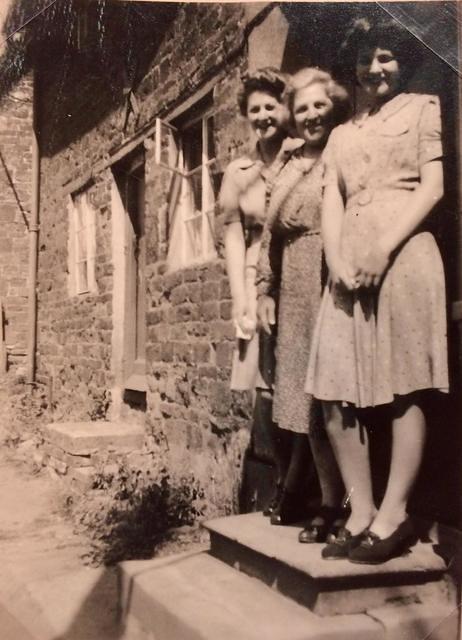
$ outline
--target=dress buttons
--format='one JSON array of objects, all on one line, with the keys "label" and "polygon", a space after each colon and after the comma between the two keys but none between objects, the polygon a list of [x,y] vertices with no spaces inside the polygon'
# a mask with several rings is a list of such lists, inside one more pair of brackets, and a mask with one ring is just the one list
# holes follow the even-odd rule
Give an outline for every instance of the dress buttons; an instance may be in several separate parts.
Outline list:
[{"label": "dress buttons", "polygon": [[368,190],[363,190],[359,195],[358,199],[358,203],[361,205],[365,205],[369,204],[372,200],[372,193]]}]

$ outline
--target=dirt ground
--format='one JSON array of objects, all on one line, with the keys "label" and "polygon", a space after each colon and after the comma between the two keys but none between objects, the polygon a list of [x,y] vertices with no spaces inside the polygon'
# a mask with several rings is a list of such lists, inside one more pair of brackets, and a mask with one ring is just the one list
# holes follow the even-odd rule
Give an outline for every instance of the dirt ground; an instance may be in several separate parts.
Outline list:
[{"label": "dirt ground", "polygon": [[[81,558],[85,550],[85,540],[74,534],[72,526],[63,513],[56,482],[44,472],[33,476],[18,451],[1,448],[0,453],[0,553],[2,569],[0,573],[0,626],[3,640],[25,640],[32,637],[57,640],[104,640],[119,637],[116,629],[117,590],[116,570],[84,568]],[[23,628],[14,625],[19,620]]]}]

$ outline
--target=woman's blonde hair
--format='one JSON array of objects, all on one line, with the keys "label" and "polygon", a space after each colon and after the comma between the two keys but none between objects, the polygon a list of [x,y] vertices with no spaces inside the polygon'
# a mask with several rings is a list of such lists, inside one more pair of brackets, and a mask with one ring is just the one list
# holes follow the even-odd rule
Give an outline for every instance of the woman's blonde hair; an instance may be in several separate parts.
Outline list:
[{"label": "woman's blonde hair", "polygon": [[334,80],[330,73],[315,67],[308,67],[300,70],[291,77],[289,85],[288,97],[289,107],[292,115],[295,95],[298,91],[315,84],[320,84],[325,88],[326,94],[333,103],[333,118],[335,125],[339,124],[346,121],[350,115],[351,107],[349,96],[345,88]]}]

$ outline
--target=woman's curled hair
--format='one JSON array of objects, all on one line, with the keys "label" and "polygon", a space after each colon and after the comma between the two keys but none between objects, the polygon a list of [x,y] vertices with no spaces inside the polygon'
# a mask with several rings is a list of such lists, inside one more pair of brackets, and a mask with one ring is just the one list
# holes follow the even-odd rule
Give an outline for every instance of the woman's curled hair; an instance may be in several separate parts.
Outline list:
[{"label": "woman's curled hair", "polygon": [[356,64],[360,51],[369,48],[373,49],[379,47],[392,51],[402,68],[404,82],[408,81],[419,64],[422,56],[422,47],[418,40],[403,26],[393,18],[383,15],[373,15],[353,20],[348,29],[339,51],[338,62],[339,73],[345,80],[354,81],[356,74]]},{"label": "woman's curled hair", "polygon": [[274,97],[277,101],[282,103],[285,99],[288,86],[288,78],[284,73],[273,67],[263,67],[252,73],[243,74],[242,79],[242,87],[238,97],[238,103],[240,111],[243,116],[247,115],[248,98],[255,91],[266,93]]}]

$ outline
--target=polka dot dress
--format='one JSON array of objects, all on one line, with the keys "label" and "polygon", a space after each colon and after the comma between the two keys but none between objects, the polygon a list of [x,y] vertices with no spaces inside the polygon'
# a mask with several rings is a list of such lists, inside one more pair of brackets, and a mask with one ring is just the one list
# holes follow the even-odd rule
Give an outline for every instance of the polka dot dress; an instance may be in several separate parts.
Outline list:
[{"label": "polka dot dress", "polygon": [[[435,240],[429,232],[418,229],[396,253],[379,289],[362,289],[352,292],[330,283],[325,290],[313,339],[305,390],[319,399],[348,402],[361,408],[391,403],[395,395],[405,395],[418,390],[433,388],[448,391],[445,287],[443,265]],[[441,123],[438,99],[434,96],[403,93],[390,100],[373,116],[352,121],[335,129],[332,133],[324,154],[324,183],[337,182],[345,200],[345,211],[340,245],[342,254],[353,262],[357,252],[372,243],[405,213],[413,194],[420,181],[420,168],[429,161],[441,158]]]}]

